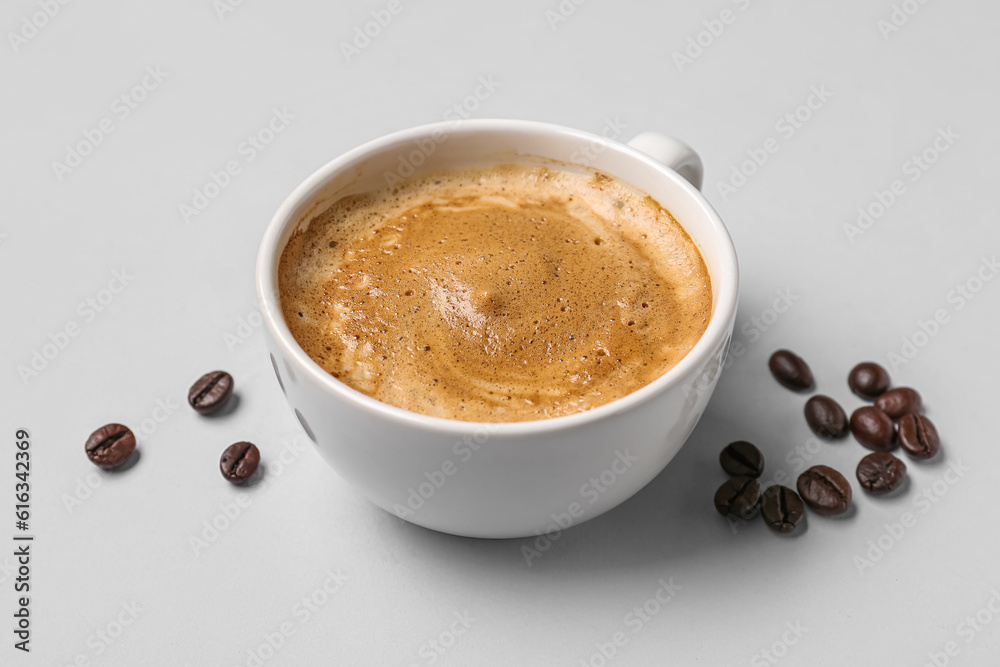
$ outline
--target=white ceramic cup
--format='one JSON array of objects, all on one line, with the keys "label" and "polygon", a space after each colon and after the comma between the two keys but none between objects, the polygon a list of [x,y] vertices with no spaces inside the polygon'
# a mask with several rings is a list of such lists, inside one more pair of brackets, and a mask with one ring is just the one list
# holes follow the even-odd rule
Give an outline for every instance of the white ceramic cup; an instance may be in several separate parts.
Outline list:
[{"label": "white ceramic cup", "polygon": [[[264,235],[257,260],[256,280],[273,368],[294,413],[321,454],[342,477],[378,506],[420,526],[463,536],[501,538],[530,536],[562,530],[602,514],[632,496],[664,469],[694,429],[711,396],[727,352],[735,320],[738,292],[738,267],[734,245],[722,221],[698,189],[702,176],[701,158],[685,144],[655,133],[643,133],[627,145],[584,132],[550,124],[509,120],[468,120],[417,127],[372,141],[328,163],[305,180],[278,209]],[[306,354],[291,335],[278,304],[278,263],[290,235],[342,196],[372,190],[414,173],[452,167],[506,163],[551,164],[552,160],[597,169],[648,194],[674,215],[699,247],[712,279],[713,311],[706,331],[692,350],[663,376],[625,397],[581,413],[546,420],[493,424],[465,422],[421,415],[380,402],[333,378]]]}]

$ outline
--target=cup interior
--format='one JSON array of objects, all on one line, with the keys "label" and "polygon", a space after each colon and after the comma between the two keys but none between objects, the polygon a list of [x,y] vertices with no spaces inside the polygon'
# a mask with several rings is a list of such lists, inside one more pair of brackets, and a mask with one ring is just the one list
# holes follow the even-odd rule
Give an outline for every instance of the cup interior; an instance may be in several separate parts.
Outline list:
[{"label": "cup interior", "polygon": [[500,428],[513,429],[558,427],[561,423],[597,418],[606,411],[622,409],[624,402],[643,400],[702,362],[723,343],[737,305],[738,271],[735,249],[724,224],[699,191],[679,175],[647,155],[625,145],[598,136],[560,126],[524,121],[496,120],[469,120],[461,122],[429,125],[393,134],[356,148],[318,170],[290,195],[273,217],[262,242],[257,265],[257,287],[265,320],[279,344],[306,372],[322,376],[321,382],[334,392],[358,403],[360,407],[382,411],[388,416],[439,426],[450,424],[467,428],[470,423],[417,414],[385,404],[354,390],[328,374],[300,348],[284,322],[277,289],[278,262],[286,244],[295,231],[307,227],[311,220],[340,198],[377,189],[412,175],[448,168],[514,163],[518,164],[581,167],[599,170],[650,196],[673,215],[698,246],[712,280],[713,310],[709,325],[697,344],[680,362],[655,381],[629,395],[581,413],[545,420],[499,424]]}]

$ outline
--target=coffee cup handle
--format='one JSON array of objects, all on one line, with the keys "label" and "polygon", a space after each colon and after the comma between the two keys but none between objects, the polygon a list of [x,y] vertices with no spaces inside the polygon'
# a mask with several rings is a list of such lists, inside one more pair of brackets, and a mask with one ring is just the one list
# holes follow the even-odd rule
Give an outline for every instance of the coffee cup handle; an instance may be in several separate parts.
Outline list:
[{"label": "coffee cup handle", "polygon": [[683,142],[654,131],[647,131],[638,135],[628,142],[629,146],[647,154],[675,171],[700,190],[703,182],[703,164],[699,155],[689,146]]}]

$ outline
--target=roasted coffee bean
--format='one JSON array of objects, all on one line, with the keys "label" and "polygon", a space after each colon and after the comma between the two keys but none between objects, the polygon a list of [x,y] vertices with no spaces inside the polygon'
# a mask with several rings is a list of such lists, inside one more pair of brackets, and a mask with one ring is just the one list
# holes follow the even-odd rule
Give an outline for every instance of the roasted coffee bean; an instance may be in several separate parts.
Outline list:
[{"label": "roasted coffee bean", "polygon": [[777,350],[769,359],[769,368],[774,377],[785,387],[796,391],[807,390],[813,386],[813,376],[811,370],[804,360],[789,350]]},{"label": "roasted coffee bean", "polygon": [[895,430],[894,424],[888,415],[877,407],[865,406],[855,410],[850,419],[850,428],[855,437],[863,446],[876,451],[888,451],[892,449],[894,444]]},{"label": "roasted coffee bean", "polygon": [[940,440],[934,424],[927,418],[922,415],[911,413],[901,417],[899,423],[898,436],[901,447],[912,457],[920,459],[928,459],[934,457],[939,452]]},{"label": "roasted coffee bean", "polygon": [[746,476],[757,478],[764,472],[764,458],[759,449],[750,442],[742,441],[736,441],[726,446],[720,454],[720,464],[726,473],[736,476]]},{"label": "roasted coffee bean", "polygon": [[863,398],[873,400],[884,393],[889,389],[891,382],[888,372],[879,364],[872,362],[864,362],[855,366],[849,374],[848,383],[852,391]]},{"label": "roasted coffee bean", "polygon": [[850,484],[841,473],[834,469],[824,465],[817,465],[808,469],[800,475],[797,481],[797,490],[804,502],[813,510],[823,515],[837,515],[845,512],[850,508],[852,497],[852,490]]},{"label": "roasted coffee bean", "polygon": [[804,506],[801,498],[795,491],[787,487],[779,485],[772,485],[765,490],[761,497],[761,515],[766,524],[778,532],[785,533],[793,531],[804,518]]},{"label": "roasted coffee bean", "polygon": [[875,407],[889,415],[893,420],[910,413],[919,413],[922,406],[922,399],[920,394],[914,389],[907,387],[898,387],[885,392],[875,400]]},{"label": "roasted coffee bean", "polygon": [[223,477],[235,484],[246,482],[253,475],[257,468],[260,460],[260,454],[258,448],[250,442],[238,442],[229,446],[223,453],[220,460],[220,469]]},{"label": "roasted coffee bean", "polygon": [[85,444],[85,450],[90,460],[96,465],[105,470],[114,470],[124,465],[135,450],[136,440],[132,431],[126,426],[116,423],[112,423],[101,427],[91,434]]},{"label": "roasted coffee bean", "polygon": [[224,371],[213,371],[202,376],[190,388],[188,398],[189,403],[198,413],[206,415],[216,412],[224,406],[231,396],[234,384],[232,376]]},{"label": "roasted coffee bean", "polygon": [[848,422],[846,414],[842,407],[833,399],[824,395],[817,395],[810,398],[807,402],[804,410],[806,420],[813,432],[823,438],[838,438],[846,435],[848,428]]},{"label": "roasted coffee bean", "polygon": [[758,481],[752,477],[738,476],[730,479],[721,485],[715,494],[714,501],[717,510],[724,516],[732,515],[744,519],[750,518],[757,507],[760,497],[760,489]]},{"label": "roasted coffee bean", "polygon": [[859,462],[856,473],[857,478],[861,486],[870,493],[878,495],[888,493],[898,488],[902,483],[906,475],[906,466],[904,462],[887,452],[875,452],[866,456]]}]

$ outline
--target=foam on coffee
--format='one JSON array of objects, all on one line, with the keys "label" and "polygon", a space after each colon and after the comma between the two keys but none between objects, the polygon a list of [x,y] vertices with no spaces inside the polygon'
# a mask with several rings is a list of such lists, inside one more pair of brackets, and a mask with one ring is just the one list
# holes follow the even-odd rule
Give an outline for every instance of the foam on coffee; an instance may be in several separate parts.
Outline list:
[{"label": "foam on coffee", "polygon": [[627,395],[662,375],[688,353],[706,329],[712,310],[711,279],[698,249],[678,222],[654,200],[601,173],[548,167],[507,165],[442,171],[404,181],[393,187],[339,199],[289,240],[279,263],[279,291],[283,314],[295,339],[320,366],[353,388],[386,403],[418,413],[466,421],[509,422],[550,418],[583,411]]}]

